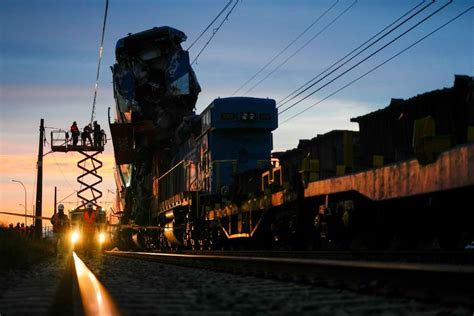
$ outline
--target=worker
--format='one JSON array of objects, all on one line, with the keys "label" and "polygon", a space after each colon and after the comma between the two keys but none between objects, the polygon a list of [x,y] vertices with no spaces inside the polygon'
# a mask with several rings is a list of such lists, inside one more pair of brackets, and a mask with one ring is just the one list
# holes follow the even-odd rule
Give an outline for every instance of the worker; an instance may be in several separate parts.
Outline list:
[{"label": "worker", "polygon": [[91,146],[93,145],[91,136],[92,130],[91,124],[87,124],[84,128],[82,134],[82,144],[83,146],[87,146],[87,140],[89,141],[89,145]]},{"label": "worker", "polygon": [[58,212],[54,214],[51,220],[53,227],[54,239],[55,255],[58,256],[62,255],[62,254],[66,248],[66,238],[70,228],[70,223],[67,215],[64,214],[64,204],[59,204],[57,208]]},{"label": "worker", "polygon": [[19,222],[18,221],[15,227],[15,231],[19,236],[21,233],[21,226]]},{"label": "worker", "polygon": [[94,146],[98,146],[96,147],[102,146],[102,133],[100,125],[96,122],[98,121],[94,121],[93,124],[94,143]]},{"label": "worker", "polygon": [[93,204],[89,201],[86,206],[86,209],[83,215],[83,225],[84,247],[84,256],[90,256],[94,247],[94,242],[97,228],[96,225],[97,213],[93,209]]},{"label": "worker", "polygon": [[27,234],[27,226],[26,228],[24,223],[21,223],[20,232],[20,233],[22,236],[26,236]]},{"label": "worker", "polygon": [[73,146],[75,146],[77,145],[80,133],[78,128],[77,123],[78,122],[74,121],[71,126],[70,129],[71,134],[73,142]]}]

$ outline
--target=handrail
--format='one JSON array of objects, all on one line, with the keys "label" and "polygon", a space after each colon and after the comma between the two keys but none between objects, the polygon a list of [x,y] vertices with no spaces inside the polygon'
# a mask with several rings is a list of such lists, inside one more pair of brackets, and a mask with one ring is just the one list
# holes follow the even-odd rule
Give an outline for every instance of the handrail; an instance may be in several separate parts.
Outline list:
[{"label": "handrail", "polygon": [[159,178],[158,176],[158,181],[159,181],[169,174],[174,170],[176,169],[184,163],[186,162],[186,160],[182,160],[174,166],[162,175]]}]

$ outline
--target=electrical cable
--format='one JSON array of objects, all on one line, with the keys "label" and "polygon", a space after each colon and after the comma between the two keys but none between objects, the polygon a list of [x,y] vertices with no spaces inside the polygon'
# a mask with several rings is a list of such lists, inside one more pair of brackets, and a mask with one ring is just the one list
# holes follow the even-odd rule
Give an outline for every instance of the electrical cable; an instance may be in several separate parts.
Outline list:
[{"label": "electrical cable", "polygon": [[[402,33],[363,59],[343,72],[320,87],[310,93],[304,97],[288,107],[279,113],[280,115],[292,108],[303,101],[330,84],[344,75],[351,71],[358,66],[375,55],[379,52],[387,47],[411,31],[415,28],[420,25],[433,16],[438,13],[454,1],[450,0],[444,5],[429,15],[418,22],[407,30]],[[315,85],[317,83],[314,83],[304,90],[307,90]]]},{"label": "electrical cable", "polygon": [[397,57],[418,44],[423,41],[430,36],[442,29],[462,16],[474,8],[473,5],[456,16],[426,35],[413,43],[404,49],[393,55],[392,56],[363,74],[337,90],[332,93],[321,100],[301,111],[282,122],[280,126],[284,124],[305,112],[311,108],[319,104],[345,89],[366,76]]},{"label": "electrical cable", "polygon": [[[57,204],[61,203],[71,196],[75,193],[79,192],[77,190],[73,190],[73,192],[65,197],[61,200],[57,202]],[[73,203],[75,202],[71,202],[69,203]]]},{"label": "electrical cable", "polygon": [[[427,0],[423,0],[423,1],[398,18],[390,24],[384,28],[376,34],[371,37],[363,43],[341,58],[334,63],[323,71],[293,91],[283,99],[276,103],[280,105],[277,108],[281,107],[298,96],[305,91],[303,91],[295,95],[298,91],[305,88],[306,85],[311,84],[311,82],[351,55],[358,50],[388,29],[413,11],[425,2]],[[411,19],[436,1],[432,0],[432,2],[415,13],[383,35],[375,41],[360,51],[350,59],[348,60],[338,68],[334,70],[330,73],[328,75],[332,73],[369,48],[378,42],[382,39],[387,36],[396,29]],[[293,97],[290,96],[294,95]]]},{"label": "electrical cable", "polygon": [[97,96],[98,86],[100,71],[101,62],[103,54],[103,45],[105,34],[106,23],[108,11],[108,8],[109,0],[106,0],[105,11],[104,16],[103,23],[99,53],[98,64],[96,76],[96,80],[94,90],[94,94],[92,110],[90,123],[92,124],[95,114],[95,108]]},{"label": "electrical cable", "polygon": [[209,44],[214,37],[220,29],[225,22],[226,21],[227,21],[230,15],[236,6],[239,2],[239,0],[237,0],[233,6],[222,21],[221,22],[216,29],[213,29],[213,33],[209,39],[199,52],[192,62],[191,65],[193,65],[197,60],[202,53]]},{"label": "electrical cable", "polygon": [[310,29],[323,17],[340,1],[336,0],[332,5],[315,20],[302,32],[292,41],[284,48],[269,61],[259,70],[245,82],[231,95],[233,96],[238,92],[256,77],[280,56],[290,47]]},{"label": "electrical cable", "polygon": [[343,15],[348,11],[356,4],[358,0],[354,0],[350,6],[349,6],[343,11],[338,15],[330,22],[320,31],[311,38],[303,45],[292,54],[289,56],[269,73],[249,89],[244,93],[244,95],[248,94],[250,92],[258,86],[270,76],[274,73],[284,65],[292,58],[302,50],[321,34],[334,23]]},{"label": "electrical cable", "polygon": [[215,22],[229,6],[231,4],[233,0],[229,0],[229,1],[226,5],[219,13],[209,24],[201,33],[193,42],[187,49],[189,51],[193,46],[207,31]]},{"label": "electrical cable", "polygon": [[73,191],[74,189],[70,183],[65,176],[65,174],[64,174],[62,169],[58,163],[54,154],[54,152],[51,152],[52,155],[56,165],[60,171],[60,172],[62,175],[64,179],[68,185]]}]

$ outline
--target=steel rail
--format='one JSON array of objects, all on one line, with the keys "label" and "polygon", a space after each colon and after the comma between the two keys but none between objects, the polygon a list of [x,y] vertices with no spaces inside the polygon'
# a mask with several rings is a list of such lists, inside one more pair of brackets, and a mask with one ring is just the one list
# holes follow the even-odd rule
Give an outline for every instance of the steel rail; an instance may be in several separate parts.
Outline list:
[{"label": "steel rail", "polygon": [[119,309],[106,289],[78,256],[74,251],[72,257],[73,264],[72,268],[73,278],[73,289],[77,290],[82,306],[83,315],[120,315]]},{"label": "steel rail", "polygon": [[382,293],[389,293],[405,297],[412,297],[420,299],[439,299],[443,302],[453,302],[471,305],[474,300],[474,266],[470,265],[438,264],[426,264],[341,260],[290,258],[208,255],[111,251],[110,251],[105,253],[108,255],[155,261],[163,263],[180,265],[250,274],[302,280],[324,285],[334,285],[355,290],[367,289]]},{"label": "steel rail", "polygon": [[210,255],[259,257],[286,258],[322,259],[343,260],[368,261],[393,262],[414,263],[425,263],[474,265],[474,249],[452,250],[442,250],[438,249],[428,250],[346,250],[331,249],[327,250],[184,250],[166,251],[166,253],[179,254],[189,254]]}]

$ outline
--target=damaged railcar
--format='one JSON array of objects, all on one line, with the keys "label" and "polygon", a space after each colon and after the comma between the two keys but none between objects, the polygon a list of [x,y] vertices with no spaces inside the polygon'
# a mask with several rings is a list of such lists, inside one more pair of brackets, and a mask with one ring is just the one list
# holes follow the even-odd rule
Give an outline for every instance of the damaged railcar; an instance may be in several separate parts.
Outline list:
[{"label": "damaged railcar", "polygon": [[111,67],[113,75],[114,96],[116,101],[116,119],[110,126],[116,159],[117,209],[123,212],[121,224],[151,225],[153,216],[150,211],[154,203],[153,188],[153,178],[169,168],[171,156],[170,150],[174,131],[181,123],[184,117],[192,115],[201,88],[190,65],[188,52],[181,47],[181,43],[186,40],[186,34],[176,29],[164,26],[129,35],[119,40],[116,46],[116,63]]},{"label": "damaged railcar", "polygon": [[162,138],[169,137],[170,128],[193,110],[199,93],[201,90],[196,77],[190,65],[188,52],[182,49],[181,42],[186,41],[186,35],[179,30],[169,27],[159,27],[125,37],[118,41],[116,47],[116,64],[112,67],[115,97],[117,102],[118,120],[124,122],[153,121],[155,127],[162,129],[162,133],[156,136]]}]

